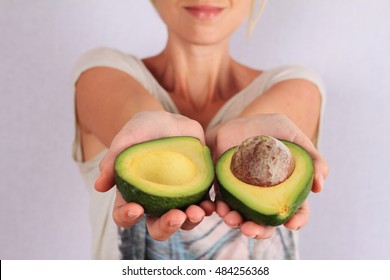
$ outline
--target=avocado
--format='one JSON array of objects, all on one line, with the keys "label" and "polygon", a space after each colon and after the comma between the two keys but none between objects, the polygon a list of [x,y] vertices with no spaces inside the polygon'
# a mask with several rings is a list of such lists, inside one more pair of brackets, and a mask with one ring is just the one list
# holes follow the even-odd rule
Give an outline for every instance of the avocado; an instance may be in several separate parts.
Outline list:
[{"label": "avocado", "polygon": [[117,156],[114,167],[116,184],[119,191],[127,202],[135,202],[143,206],[145,213],[152,216],[160,216],[171,209],[184,209],[189,205],[199,203],[208,192],[214,180],[214,168],[209,148],[201,144],[200,140],[194,137],[186,136],[178,136],[153,140],[133,145],[126,149]]},{"label": "avocado", "polygon": [[[281,225],[291,218],[307,197],[312,187],[314,172],[314,167],[313,162],[310,156],[303,148],[289,141],[274,139],[279,142],[274,145],[264,144],[265,138],[269,138],[269,136],[259,136],[248,139],[238,146],[231,148],[222,154],[217,161],[216,168],[216,174],[222,199],[233,209],[242,214],[246,219],[261,224],[273,226]],[[292,164],[285,155],[285,153],[275,152],[275,146],[284,145],[293,159]],[[231,161],[240,153],[248,158],[248,162],[243,162],[243,156],[234,162]],[[278,161],[278,157],[283,159],[276,166],[276,171],[273,172],[272,162]],[[252,142],[257,143],[262,140],[264,148],[259,148],[259,144],[253,145],[247,144]],[[276,179],[269,175],[279,174],[283,174]],[[240,174],[244,174],[241,179],[237,178]],[[260,180],[262,184],[257,184]],[[278,180],[283,177],[282,181]]]}]

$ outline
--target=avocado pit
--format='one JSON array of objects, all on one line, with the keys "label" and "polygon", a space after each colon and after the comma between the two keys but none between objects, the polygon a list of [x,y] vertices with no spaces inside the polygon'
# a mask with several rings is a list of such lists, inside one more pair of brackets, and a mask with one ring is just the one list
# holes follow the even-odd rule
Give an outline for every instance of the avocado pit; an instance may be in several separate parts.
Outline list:
[{"label": "avocado pit", "polygon": [[295,163],[292,155],[289,149],[280,141],[274,137],[261,135],[249,138],[240,144],[236,149],[232,157],[230,168],[234,176],[240,180],[248,184],[261,187],[271,187],[280,184],[290,177],[295,167]]}]

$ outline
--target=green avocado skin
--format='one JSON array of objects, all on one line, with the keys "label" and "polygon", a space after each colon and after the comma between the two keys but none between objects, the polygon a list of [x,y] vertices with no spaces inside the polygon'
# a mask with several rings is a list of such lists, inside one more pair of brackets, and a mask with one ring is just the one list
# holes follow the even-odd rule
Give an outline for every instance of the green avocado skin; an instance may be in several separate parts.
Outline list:
[{"label": "green avocado skin", "polygon": [[185,210],[188,206],[192,204],[196,204],[202,201],[206,194],[209,190],[211,186],[208,188],[198,193],[189,196],[173,197],[156,196],[144,192],[130,184],[121,178],[115,170],[115,176],[116,184],[117,188],[126,202],[134,202],[140,204],[144,209],[144,213],[151,216],[160,216],[172,209],[178,209]]},{"label": "green avocado skin", "polygon": [[234,196],[227,190],[218,182],[219,190],[221,194],[222,198],[230,207],[232,209],[237,211],[247,219],[255,222],[260,224],[272,226],[278,226],[284,223],[290,219],[295,213],[302,204],[309,194],[312,186],[314,175],[312,177],[298,197],[293,205],[290,205],[290,209],[289,214],[283,217],[277,214],[273,215],[266,215],[262,213],[256,211],[250,208],[241,201]]}]

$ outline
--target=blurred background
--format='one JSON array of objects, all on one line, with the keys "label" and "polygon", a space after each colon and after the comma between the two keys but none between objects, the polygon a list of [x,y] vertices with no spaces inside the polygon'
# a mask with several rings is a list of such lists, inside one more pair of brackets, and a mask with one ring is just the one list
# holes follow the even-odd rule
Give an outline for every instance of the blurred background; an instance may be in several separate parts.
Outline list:
[{"label": "blurred background", "polygon": [[[0,0],[0,255],[0,259],[89,259],[91,255],[88,198],[88,192],[71,157],[71,145],[74,134],[73,86],[70,75],[71,69],[78,57],[87,50],[101,46],[112,47],[142,57],[157,53],[163,48],[166,38],[165,29],[149,1],[145,0],[86,0],[82,1],[74,0]],[[237,60],[256,68],[265,69],[285,64],[299,64],[314,68],[323,78],[327,91],[327,97],[320,149],[332,167],[323,193],[310,195],[312,213],[310,222],[300,233],[301,259],[390,259],[390,183],[386,175],[390,167],[390,77],[390,16],[390,1],[382,0],[366,1],[362,0],[326,1],[282,0],[269,2],[250,39],[245,38],[246,24],[235,34],[231,43],[231,50]]]}]

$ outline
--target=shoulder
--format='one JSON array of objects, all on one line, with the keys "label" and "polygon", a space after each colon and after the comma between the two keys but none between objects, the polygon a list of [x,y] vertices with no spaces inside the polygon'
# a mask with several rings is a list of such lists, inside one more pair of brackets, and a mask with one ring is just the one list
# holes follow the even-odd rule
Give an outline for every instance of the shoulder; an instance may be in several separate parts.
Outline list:
[{"label": "shoulder", "polygon": [[310,86],[314,85],[317,89],[321,96],[325,97],[325,88],[324,83],[320,75],[313,69],[305,66],[299,65],[285,65],[269,69],[263,72],[264,85],[266,90],[278,84],[283,83],[292,85],[297,83],[292,80],[300,80],[300,84],[306,84]]},{"label": "shoulder", "polygon": [[86,71],[96,67],[107,67],[119,70],[135,77],[137,77],[142,70],[142,64],[141,60],[137,57],[133,55],[125,53],[121,51],[115,49],[104,47],[99,47],[88,51],[81,55],[76,62],[72,70],[72,78],[73,84],[79,79],[80,75]]}]

